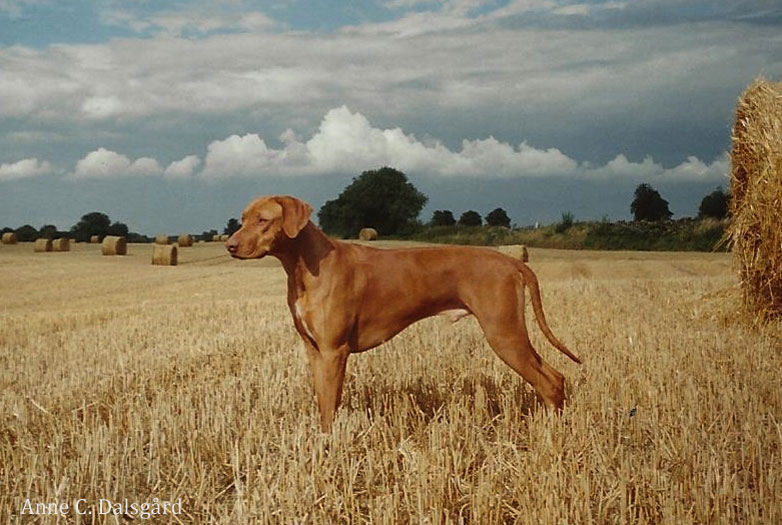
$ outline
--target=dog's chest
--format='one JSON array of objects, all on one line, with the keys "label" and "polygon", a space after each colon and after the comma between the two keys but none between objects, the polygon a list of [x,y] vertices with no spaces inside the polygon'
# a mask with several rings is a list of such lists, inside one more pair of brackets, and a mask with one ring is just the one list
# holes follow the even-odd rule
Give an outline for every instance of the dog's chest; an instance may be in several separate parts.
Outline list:
[{"label": "dog's chest", "polygon": [[309,338],[314,341],[316,340],[315,336],[311,327],[307,320],[306,311],[303,301],[298,300],[294,303],[293,314],[296,320],[301,327]]}]

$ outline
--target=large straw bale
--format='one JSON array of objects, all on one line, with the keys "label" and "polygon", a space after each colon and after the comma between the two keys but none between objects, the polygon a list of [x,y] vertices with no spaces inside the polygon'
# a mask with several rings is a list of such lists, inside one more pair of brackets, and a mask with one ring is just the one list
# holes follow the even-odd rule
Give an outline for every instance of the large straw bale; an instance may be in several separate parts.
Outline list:
[{"label": "large straw bale", "polygon": [[96,244],[101,242],[100,240],[100,236],[98,235],[92,235],[90,238],[89,242],[91,243],[95,243]]},{"label": "large straw bale", "polygon": [[732,218],[728,233],[741,284],[744,308],[753,316],[762,320],[782,317],[782,220],[782,83],[771,83],[759,77],[746,90],[739,99],[732,136],[731,201],[730,206]]},{"label": "large straw bale", "polygon": [[155,244],[153,248],[152,265],[176,266],[178,263],[178,249],[177,245],[167,245]]},{"label": "large straw bale", "polygon": [[212,236],[212,241],[215,242],[220,242],[221,238],[221,235],[217,234],[216,234]]},{"label": "large straw bale", "polygon": [[170,242],[169,236],[164,234],[158,234],[155,238],[155,244],[162,245],[168,245]]},{"label": "large straw bale", "polygon": [[525,263],[529,261],[529,256],[527,248],[525,245],[504,245],[497,247],[499,251],[513,258],[521,261]]},{"label": "large straw bale", "polygon": [[362,240],[367,241],[378,240],[378,232],[373,228],[362,228],[359,233],[359,239]]},{"label": "large straw bale", "polygon": [[223,234],[221,235],[219,240],[222,242],[226,242],[231,237],[227,234]]},{"label": "large straw bale", "polygon": [[13,232],[7,232],[2,235],[2,244],[17,244],[18,239],[17,238],[16,234]]},{"label": "large straw bale", "polygon": [[102,246],[102,255],[127,255],[127,239],[123,236],[107,236],[103,239]]},{"label": "large straw bale", "polygon": [[58,252],[66,252],[70,251],[70,238],[60,238],[53,240],[52,247],[53,251]]},{"label": "large straw bale", "polygon": [[178,243],[179,247],[189,247],[193,246],[193,244],[194,240],[192,235],[188,234],[181,234],[178,238]]},{"label": "large straw bale", "polygon": [[34,246],[34,252],[51,252],[53,243],[51,239],[47,238],[40,238],[36,240]]}]

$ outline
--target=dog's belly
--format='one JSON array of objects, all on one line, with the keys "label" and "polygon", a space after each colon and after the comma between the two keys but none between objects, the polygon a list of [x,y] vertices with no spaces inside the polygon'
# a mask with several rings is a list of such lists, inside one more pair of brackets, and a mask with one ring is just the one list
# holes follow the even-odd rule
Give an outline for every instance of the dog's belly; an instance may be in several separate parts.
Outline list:
[{"label": "dog's belly", "polygon": [[388,341],[412,324],[422,319],[438,315],[443,315],[453,323],[472,314],[470,311],[457,304],[440,307],[428,309],[417,309],[410,312],[386,311],[370,317],[371,314],[366,312],[359,316],[359,321],[356,332],[356,345],[352,353],[359,353],[376,347]]}]

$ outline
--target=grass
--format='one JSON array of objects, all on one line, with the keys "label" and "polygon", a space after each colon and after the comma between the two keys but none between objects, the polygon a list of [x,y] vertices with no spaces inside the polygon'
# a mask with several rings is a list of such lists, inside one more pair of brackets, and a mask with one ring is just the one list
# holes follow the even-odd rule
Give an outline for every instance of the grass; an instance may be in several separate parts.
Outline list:
[{"label": "grass", "polygon": [[[439,317],[417,323],[381,348],[350,358],[344,403],[331,434],[320,433],[305,359],[285,304],[285,275],[275,260],[240,262],[226,258],[220,245],[209,243],[181,250],[179,267],[151,267],[151,245],[130,245],[128,257],[101,257],[97,245],[76,244],[70,253],[33,254],[31,245],[0,246],[0,447],[0,523],[55,523],[55,516],[19,516],[25,498],[37,502],[112,499],[182,501],[182,523],[782,523],[782,365],[780,324],[755,329],[736,320],[740,299],[727,254],[601,252],[530,249],[530,266],[539,274],[548,320],[556,334],[585,361],[579,368],[547,344],[528,318],[534,343],[545,359],[567,376],[570,400],[561,418],[546,413],[528,386],[494,356],[473,319],[452,325]],[[96,523],[116,523],[112,515],[93,515]],[[71,514],[67,521],[91,522]]]}]

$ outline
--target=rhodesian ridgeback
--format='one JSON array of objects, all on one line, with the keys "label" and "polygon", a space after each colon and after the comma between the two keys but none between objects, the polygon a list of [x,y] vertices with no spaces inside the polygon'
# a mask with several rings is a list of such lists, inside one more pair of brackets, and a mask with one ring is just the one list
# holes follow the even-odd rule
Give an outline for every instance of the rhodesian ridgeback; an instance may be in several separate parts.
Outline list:
[{"label": "rhodesian ridgeback", "polygon": [[531,344],[524,320],[524,286],[528,287],[537,323],[551,344],[579,364],[579,359],[553,335],[545,320],[536,276],[524,263],[493,250],[477,247],[453,246],[383,249],[339,241],[328,237],[310,221],[312,206],[291,196],[269,196],[255,199],[243,212],[241,227],[225,244],[232,257],[243,259],[261,258],[270,255],[279,259],[288,277],[287,301],[295,327],[304,342],[318,402],[322,430],[329,431],[340,401],[348,356],[371,349],[387,341],[415,321],[438,314],[445,314],[455,320],[468,315],[476,317],[490,345],[499,357],[534,387],[549,407],[561,411],[564,400],[564,376],[541,359]]}]

